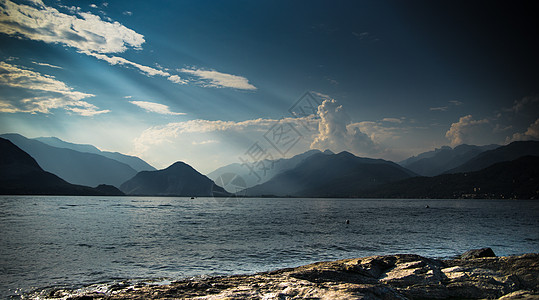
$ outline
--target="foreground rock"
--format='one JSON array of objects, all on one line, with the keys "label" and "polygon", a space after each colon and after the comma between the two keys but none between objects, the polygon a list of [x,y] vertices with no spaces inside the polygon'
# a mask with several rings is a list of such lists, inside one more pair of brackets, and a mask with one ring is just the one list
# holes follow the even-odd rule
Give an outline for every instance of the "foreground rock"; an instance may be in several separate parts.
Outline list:
[{"label": "foreground rock", "polygon": [[305,298],[314,299],[466,299],[539,299],[539,254],[527,254],[521,256],[439,260],[430,259],[416,255],[399,255],[377,256],[317,263],[299,267],[252,275],[219,277],[179,281],[168,285],[154,285],[116,286],[105,292],[76,293],[64,291],[52,292],[47,296],[51,298],[90,299],[301,299]]}]

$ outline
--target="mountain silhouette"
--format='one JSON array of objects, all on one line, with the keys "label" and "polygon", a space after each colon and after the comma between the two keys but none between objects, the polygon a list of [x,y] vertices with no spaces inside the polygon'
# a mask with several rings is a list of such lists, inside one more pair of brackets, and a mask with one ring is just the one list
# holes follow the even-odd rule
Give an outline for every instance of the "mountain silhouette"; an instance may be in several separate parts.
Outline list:
[{"label": "mountain silhouette", "polygon": [[445,174],[432,177],[416,177],[384,185],[364,191],[360,197],[367,198],[421,198],[442,199],[465,198],[484,198],[501,199],[506,198],[529,199],[539,199],[539,156],[525,156],[514,160],[497,163],[481,170],[467,173]]},{"label": "mountain silhouette", "polygon": [[411,177],[416,174],[392,162],[379,159],[360,158],[348,152],[342,152],[338,154],[315,154],[305,159],[294,168],[285,172],[278,174],[267,182],[245,190],[246,195],[253,196],[262,196],[266,195],[304,197],[356,197],[359,191],[370,187]]},{"label": "mountain silhouette", "polygon": [[71,184],[51,173],[44,171],[38,164],[35,159],[8,140],[0,138],[0,194],[15,195],[115,195],[124,195],[119,190],[112,186],[102,185],[95,188]]},{"label": "mountain silhouette", "polygon": [[33,139],[54,147],[61,148],[65,148],[81,152],[91,153],[101,155],[108,158],[113,159],[120,162],[128,165],[136,171],[138,172],[143,171],[153,171],[157,169],[147,163],[143,160],[137,157],[123,154],[116,152],[101,151],[96,147],[92,145],[82,144],[76,144],[67,142],[55,137],[40,137]]},{"label": "mountain silhouette", "polygon": [[452,148],[447,146],[417,155],[399,163],[402,166],[422,176],[436,176],[459,166],[480,154],[486,151],[494,149],[501,146],[497,145],[477,146],[464,144]]},{"label": "mountain silhouette", "polygon": [[486,151],[478,155],[461,165],[445,172],[447,174],[477,171],[485,168],[499,162],[511,161],[524,156],[539,156],[539,141],[516,141],[504,146],[502,146],[492,150]]},{"label": "mountain silhouette", "polygon": [[[259,164],[250,165],[255,172],[252,172],[248,165],[253,162],[247,162],[246,164],[236,163],[231,164],[221,167],[206,175],[217,183],[223,175],[228,174],[233,174],[240,177],[244,180],[246,188],[261,184],[269,180],[276,175],[285,171],[292,169],[305,159],[315,154],[325,153],[326,154],[334,154],[329,150],[322,152],[319,150],[310,150],[294,156],[290,158],[283,158],[271,160],[264,160]],[[235,191],[227,191],[230,192],[237,192]]]},{"label": "mountain silhouette", "polygon": [[173,196],[199,196],[203,197],[216,196],[225,196],[229,195],[223,188],[218,186],[210,179],[203,175],[187,164],[182,162],[176,162],[167,168],[162,170],[152,171],[144,171],[140,172],[120,186],[120,190],[126,194],[131,195]]},{"label": "mountain silhouette", "polygon": [[76,151],[71,149],[54,147],[33,139],[28,139],[21,135],[15,134],[5,134],[0,136],[1,137],[9,140],[33,157],[44,170],[52,173],[69,182],[69,183],[88,186],[96,186],[102,184],[113,185],[117,187],[128,179],[134,176],[137,172],[132,168],[125,164],[109,158],[96,154]]}]

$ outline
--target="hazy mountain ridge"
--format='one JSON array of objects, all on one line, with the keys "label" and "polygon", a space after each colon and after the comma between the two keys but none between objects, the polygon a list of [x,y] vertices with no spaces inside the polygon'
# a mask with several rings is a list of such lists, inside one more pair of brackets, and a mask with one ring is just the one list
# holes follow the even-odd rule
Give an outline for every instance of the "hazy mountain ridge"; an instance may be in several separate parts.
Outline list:
[{"label": "hazy mountain ridge", "polygon": [[268,170],[264,171],[267,173],[260,172],[259,177],[253,174],[250,174],[251,170],[246,166],[245,166],[240,163],[234,163],[219,168],[207,175],[211,180],[217,181],[220,176],[229,173],[235,174],[241,177],[245,182],[247,188],[266,182],[276,175],[291,169],[295,167],[305,159],[313,155],[322,153],[327,154],[334,154],[329,149],[322,152],[319,150],[310,150],[294,156],[290,158],[283,158],[272,160],[263,160],[262,162]]},{"label": "hazy mountain ridge", "polygon": [[285,172],[278,174],[267,182],[245,190],[246,195],[251,196],[271,195],[280,196],[330,197],[352,197],[361,189],[385,183],[415,176],[416,174],[392,162],[379,159],[360,158],[348,152],[342,152],[338,154],[327,155],[319,153],[306,158],[294,168]]},{"label": "hazy mountain ridge", "polygon": [[414,156],[406,160],[399,162],[400,165],[422,176],[436,176],[461,165],[480,154],[480,153],[500,147],[499,145],[493,145],[479,146],[463,144],[453,148],[446,146]]},{"label": "hazy mountain ridge", "polygon": [[432,177],[417,177],[395,182],[371,189],[363,191],[361,198],[421,198],[442,199],[465,198],[494,198],[539,199],[539,156],[524,156],[511,161],[499,162],[481,170],[467,173],[445,174]]},{"label": "hazy mountain ridge", "polygon": [[35,159],[7,139],[0,138],[0,194],[9,195],[124,195],[119,190],[112,186],[101,185],[95,188],[84,186],[71,184],[51,173],[44,171],[39,165]]},{"label": "hazy mountain ridge", "polygon": [[504,146],[499,147],[495,149],[483,152],[461,165],[445,172],[447,174],[467,172],[477,171],[483,169],[499,162],[510,161],[517,159],[524,156],[539,156],[539,141],[516,141]]},{"label": "hazy mountain ridge", "polygon": [[182,162],[176,162],[167,168],[162,170],[152,171],[144,171],[140,172],[130,179],[125,182],[120,186],[120,190],[125,193],[131,195],[166,196],[198,196],[202,197],[219,196],[224,196],[229,195],[223,188],[218,186],[210,179],[203,175],[187,164]]},{"label": "hazy mountain ridge", "polygon": [[92,145],[86,144],[78,144],[67,142],[55,137],[39,137],[32,140],[36,140],[57,148],[65,148],[81,152],[91,153],[101,155],[108,158],[116,160],[120,162],[128,165],[136,171],[138,172],[143,171],[152,171],[156,170],[155,168],[143,160],[137,157],[123,154],[118,152],[101,151],[96,147]]},{"label": "hazy mountain ridge", "polygon": [[137,172],[132,168],[126,164],[117,161],[97,154],[76,151],[71,149],[54,147],[33,139],[28,139],[21,135],[17,134],[4,134],[0,136],[12,142],[35,159],[41,168],[56,175],[70,183],[88,186],[97,186],[101,184],[105,184],[117,186],[134,176]]}]

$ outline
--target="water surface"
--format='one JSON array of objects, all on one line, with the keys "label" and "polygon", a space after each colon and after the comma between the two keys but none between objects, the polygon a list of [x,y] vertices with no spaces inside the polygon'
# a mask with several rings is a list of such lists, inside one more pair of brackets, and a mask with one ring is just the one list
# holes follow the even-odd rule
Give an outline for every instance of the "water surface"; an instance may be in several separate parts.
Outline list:
[{"label": "water surface", "polygon": [[49,287],[79,287],[97,283],[164,278],[171,280],[200,275],[219,275],[249,273],[301,265],[313,262],[382,254],[413,253],[429,257],[452,257],[472,248],[491,247],[497,255],[506,255],[539,252],[539,201],[501,200],[374,200],[352,199],[268,199],[248,198],[237,201],[208,198],[140,197],[59,197],[37,196],[0,196],[0,298]]}]

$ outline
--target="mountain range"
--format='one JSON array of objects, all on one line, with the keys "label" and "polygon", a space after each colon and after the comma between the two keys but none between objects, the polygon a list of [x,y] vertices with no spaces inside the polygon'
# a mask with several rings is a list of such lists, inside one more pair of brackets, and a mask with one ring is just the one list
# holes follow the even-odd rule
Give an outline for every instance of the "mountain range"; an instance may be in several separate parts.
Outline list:
[{"label": "mountain range", "polygon": [[525,156],[539,156],[539,141],[519,141],[517,142],[513,142],[505,146],[502,146],[495,149],[483,152],[472,158],[466,162],[456,167],[445,172],[446,174],[456,173],[460,173],[476,171],[486,168],[496,163],[513,160]]},{"label": "mountain range", "polygon": [[95,188],[84,186],[71,184],[51,173],[44,171],[32,157],[8,140],[0,138],[0,194],[18,195],[22,194],[41,195],[122,195],[124,194],[114,187],[105,185],[100,185]]},{"label": "mountain range", "polygon": [[[278,174],[294,168],[305,159],[313,155],[322,153],[325,154],[334,154],[329,150],[322,152],[319,150],[310,150],[287,159],[283,158],[274,160],[264,160],[260,163],[265,167],[261,172],[257,172],[257,174],[253,174],[251,170],[247,165],[236,163],[231,164],[221,167],[206,175],[216,182],[221,182],[223,178],[227,174],[233,174],[243,180],[243,188],[248,188],[266,182]],[[262,169],[255,166],[255,171]],[[227,192],[237,192],[237,190],[230,190]]]},{"label": "mountain range", "polygon": [[478,146],[462,144],[453,148],[446,146],[427,152],[414,156],[403,161],[399,162],[400,165],[422,176],[435,176],[441,174],[457,167],[465,163],[476,156],[486,151],[495,149],[501,146],[495,145]]},{"label": "mountain range", "polygon": [[[69,148],[52,146],[46,143],[34,139],[30,139],[18,134],[4,134],[0,136],[1,137],[9,140],[33,157],[43,169],[56,175],[68,182],[74,184],[89,186],[96,186],[100,184],[106,184],[118,187],[124,182],[137,174],[137,171],[127,164],[95,153],[77,151]],[[78,150],[87,150],[91,147],[83,147]],[[57,140],[57,145],[64,144]],[[71,144],[73,148],[77,148],[75,144]],[[51,139],[46,140],[51,141]]]},{"label": "mountain range", "polygon": [[416,177],[384,185],[363,191],[360,197],[367,198],[421,198],[442,199],[465,198],[478,198],[501,199],[507,198],[522,199],[539,199],[539,156],[524,156],[511,161],[499,162],[480,170],[466,173],[446,174],[430,177]]},{"label": "mountain range", "polygon": [[97,154],[120,162],[128,165],[136,171],[138,172],[143,171],[155,171],[156,169],[141,159],[137,157],[123,154],[116,152],[101,151],[96,147],[92,145],[82,144],[76,144],[64,141],[58,138],[54,137],[41,137],[33,139],[54,147],[61,148],[65,148],[81,152]]},{"label": "mountain range", "polygon": [[[539,141],[519,141],[503,146],[491,145],[483,146],[461,145],[454,148],[444,147],[420,154],[403,161],[398,164],[384,160],[358,157],[348,152],[335,154],[330,151],[311,150],[288,159],[264,160],[266,174],[257,178],[247,166],[238,163],[224,166],[205,176],[184,162],[177,162],[162,170],[156,170],[139,158],[111,152],[101,151],[94,146],[69,143],[53,137],[29,139],[17,134],[4,134],[2,152],[0,192],[19,194],[117,194],[163,196],[229,196],[235,193],[239,196],[313,197],[448,198],[477,197],[538,198],[539,188],[535,171],[539,154]],[[232,189],[228,192],[219,185]],[[113,186],[120,187],[120,191]]]},{"label": "mountain range", "polygon": [[293,168],[277,175],[265,183],[246,189],[245,194],[249,196],[261,196],[266,195],[303,197],[352,197],[357,196],[358,191],[374,186],[415,176],[416,174],[392,162],[379,159],[360,158],[348,152],[342,152],[337,154],[331,154],[317,153],[306,158]]}]

